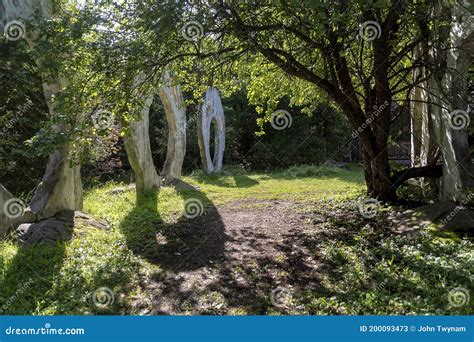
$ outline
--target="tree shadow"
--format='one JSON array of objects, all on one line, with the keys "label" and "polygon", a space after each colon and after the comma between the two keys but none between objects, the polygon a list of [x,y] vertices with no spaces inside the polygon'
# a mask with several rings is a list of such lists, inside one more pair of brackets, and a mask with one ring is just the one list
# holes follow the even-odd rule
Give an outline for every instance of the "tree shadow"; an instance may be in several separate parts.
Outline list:
[{"label": "tree shadow", "polygon": [[[36,313],[48,305],[50,294],[52,302],[54,296],[51,295],[51,288],[60,275],[61,268],[64,263],[65,251],[67,242],[57,242],[53,245],[35,245],[23,247],[19,247],[16,254],[9,263],[8,268],[4,274],[0,274],[0,286],[1,290],[0,299],[0,314],[11,315],[24,315]],[[7,262],[5,256],[0,253],[0,262]]]},{"label": "tree shadow", "polygon": [[192,190],[185,190],[178,192],[183,202],[183,211],[174,223],[164,223],[160,215],[160,204],[158,200],[159,189],[143,193],[137,193],[137,200],[134,208],[121,223],[120,227],[126,238],[128,248],[141,257],[165,270],[174,272],[191,271],[211,264],[223,259],[223,247],[227,237],[224,232],[224,225],[217,210],[212,203],[203,193]]},{"label": "tree shadow", "polygon": [[[136,250],[150,262],[161,267],[164,271],[153,285],[152,314],[231,314],[238,312],[249,314],[266,314],[277,311],[285,313],[290,312],[284,307],[276,307],[272,300],[272,293],[280,287],[295,289],[320,288],[320,280],[315,265],[308,261],[308,253],[292,230],[289,234],[284,227],[279,232],[278,237],[272,236],[273,230],[267,224],[264,229],[243,220],[235,221],[242,215],[247,215],[246,210],[229,216],[229,211],[239,210],[232,206],[215,208],[202,193],[187,191],[180,194],[184,202],[194,203],[198,198],[204,205],[205,209],[203,214],[194,218],[181,219],[171,224],[159,223],[154,231],[156,243],[152,254]],[[253,218],[261,212],[262,208],[254,208],[257,212],[251,214]],[[274,215],[266,213],[264,219]]]},{"label": "tree shadow", "polygon": [[301,166],[295,166],[281,172],[267,174],[268,179],[278,179],[289,180],[309,178],[315,178],[328,181],[329,182],[333,179],[341,180],[347,182],[362,184],[365,184],[365,182],[362,171],[359,167],[348,166],[344,168],[331,166],[319,165],[303,165]]},{"label": "tree shadow", "polygon": [[203,172],[196,175],[195,177],[199,182],[216,186],[230,188],[245,188],[254,186],[259,184],[259,182],[243,174],[237,174],[227,175],[223,173],[212,173],[208,175]]}]

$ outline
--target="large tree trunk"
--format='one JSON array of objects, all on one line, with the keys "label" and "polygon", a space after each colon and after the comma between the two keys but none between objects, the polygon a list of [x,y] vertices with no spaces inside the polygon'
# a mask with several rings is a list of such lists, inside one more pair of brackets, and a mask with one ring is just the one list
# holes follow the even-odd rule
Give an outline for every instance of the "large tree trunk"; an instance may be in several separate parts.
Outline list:
[{"label": "large tree trunk", "polygon": [[[411,163],[412,167],[425,166],[432,163],[436,157],[437,145],[434,138],[435,134],[433,127],[433,122],[430,103],[429,102],[427,86],[427,81],[419,81],[428,77],[426,68],[422,66],[415,68],[413,75],[413,81],[416,85],[412,91],[410,96],[411,114]],[[426,43],[422,42],[414,51],[414,60],[425,58],[426,50]]]},{"label": "large tree trunk", "polygon": [[[38,215],[37,219],[41,219],[52,216],[62,210],[82,210],[83,197],[82,194],[82,185],[80,171],[80,165],[70,165],[68,160],[69,152],[69,145],[65,144],[59,148],[49,156],[48,162],[45,173],[41,182],[38,186],[34,194],[29,207],[34,214]],[[67,81],[61,80],[54,80],[56,81],[43,83],[43,87],[46,100],[51,116],[55,115],[52,101],[52,97],[60,91],[64,86]],[[68,128],[55,125],[54,129],[59,132],[66,132]]]},{"label": "large tree trunk", "polygon": [[161,173],[162,178],[166,184],[174,184],[179,181],[181,177],[182,167],[186,150],[186,108],[181,91],[180,86],[172,84],[172,80],[168,71],[164,72],[163,79],[164,86],[159,90],[159,95],[165,110],[168,126],[168,137],[167,154],[163,169]]},{"label": "large tree trunk", "polygon": [[[423,167],[436,163],[436,158],[438,147],[435,137],[432,114],[428,96],[427,81],[421,81],[428,77],[428,72],[425,66],[421,65],[413,70],[413,82],[415,85],[410,95],[411,129],[411,167]],[[413,54],[414,63],[418,63],[421,61],[426,61],[426,55],[428,47],[426,42],[422,42],[414,49]],[[431,178],[420,178],[419,183],[423,191],[429,191],[434,195],[437,190],[437,181]],[[425,193],[425,196],[433,197],[429,193]]]},{"label": "large tree trunk", "polygon": [[150,190],[154,187],[159,187],[161,183],[158,174],[154,165],[151,150],[149,134],[149,112],[154,96],[154,90],[147,94],[143,94],[138,91],[140,83],[144,82],[146,74],[142,73],[135,78],[134,87],[134,93],[142,103],[140,110],[140,119],[131,123],[127,130],[124,140],[125,147],[130,164],[135,174],[137,191],[145,191]]},{"label": "large tree trunk", "polygon": [[394,187],[391,181],[387,146],[379,146],[375,145],[371,147],[375,152],[375,156],[371,156],[367,151],[368,149],[363,147],[364,174],[367,186],[367,195],[382,201],[389,202],[393,202],[397,200],[396,191],[396,187]]},{"label": "large tree trunk", "polygon": [[[45,174],[41,182],[35,192],[29,207],[28,214],[34,213],[37,219],[53,216],[57,212],[65,209],[76,210],[82,210],[82,185],[80,175],[80,165],[70,165],[68,160],[69,152],[69,147],[66,143],[50,155]],[[24,22],[33,19],[35,14],[39,14],[46,18],[52,17],[52,3],[49,1],[24,1],[20,2],[3,0],[1,5],[5,8],[0,14],[0,21],[3,26],[10,22],[15,20]],[[55,111],[52,98],[66,85],[67,81],[58,77],[51,78],[48,75],[42,74],[44,94],[49,110],[51,116],[55,116]],[[24,37],[27,41],[31,49],[35,49],[38,32],[23,32]],[[68,127],[55,126],[54,129],[58,132],[66,132],[72,128]],[[44,63],[40,59],[35,62],[40,66]],[[25,215],[25,219],[30,219],[30,215]]]},{"label": "large tree trunk", "polygon": [[430,54],[430,58],[433,66],[433,77],[429,80],[428,87],[430,93],[429,97],[432,103],[431,110],[435,136],[443,156],[443,174],[441,180],[440,196],[442,200],[462,201],[466,192],[474,186],[472,161],[469,155],[468,136],[468,128],[467,124],[469,116],[468,87],[468,74],[471,63],[471,54],[474,49],[474,33],[473,26],[468,19],[470,14],[466,9],[469,3],[465,0],[463,4],[456,3],[452,6],[445,2],[436,8],[439,12],[435,15],[445,15],[447,21],[452,23],[450,27],[435,27],[435,32],[445,44],[444,48],[433,44]]}]

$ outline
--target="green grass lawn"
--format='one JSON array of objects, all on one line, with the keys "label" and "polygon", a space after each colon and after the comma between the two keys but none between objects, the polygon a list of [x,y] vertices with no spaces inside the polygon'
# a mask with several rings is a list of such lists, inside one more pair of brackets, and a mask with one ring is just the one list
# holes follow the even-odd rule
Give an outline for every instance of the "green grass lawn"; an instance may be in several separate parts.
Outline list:
[{"label": "green grass lawn", "polygon": [[[365,190],[362,173],[358,168],[342,169],[307,167],[293,167],[285,172],[249,174],[231,168],[218,175],[206,176],[199,172],[183,179],[187,182],[200,187],[201,192],[187,191],[179,193],[169,187],[137,199],[134,189],[117,194],[108,193],[111,189],[125,185],[112,182],[86,189],[84,211],[109,222],[111,228],[108,232],[87,227],[76,227],[72,241],[51,246],[37,246],[19,249],[12,237],[0,243],[0,308],[3,314],[147,314],[154,298],[154,289],[150,284],[160,284],[169,270],[154,258],[160,251],[158,236],[162,229],[172,230],[177,224],[186,224],[189,219],[183,218],[183,200],[197,197],[203,204],[205,213],[218,207],[239,204],[240,211],[271,210],[272,201],[287,201],[293,212],[308,219],[315,229],[298,232],[293,238],[310,252],[310,256],[321,264],[317,277],[318,285],[313,287],[296,284],[283,305],[272,305],[267,293],[256,292],[255,304],[227,308],[223,305],[199,310],[188,308],[182,313],[256,314],[472,314],[472,300],[459,307],[448,300],[451,289],[472,290],[474,255],[473,243],[465,238],[442,239],[425,230],[414,236],[395,236],[390,233],[387,215],[395,208],[384,208],[374,219],[365,219],[358,214],[354,202]],[[105,286],[114,292],[114,300],[110,305],[99,305],[102,299],[97,291]],[[212,302],[213,295],[225,303],[234,293],[230,291],[210,291],[205,299]],[[256,288],[262,284],[259,272],[265,272],[265,265],[256,265],[251,271]],[[277,276],[287,278],[293,266],[287,264]],[[283,254],[276,257],[275,263],[284,263],[288,256]],[[93,303],[94,292],[99,299],[99,304]]]}]

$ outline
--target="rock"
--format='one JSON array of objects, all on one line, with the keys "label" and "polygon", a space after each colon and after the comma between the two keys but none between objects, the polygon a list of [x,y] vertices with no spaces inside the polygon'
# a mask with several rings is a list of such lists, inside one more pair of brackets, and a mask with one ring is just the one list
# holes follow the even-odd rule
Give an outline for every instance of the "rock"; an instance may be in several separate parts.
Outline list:
[{"label": "rock", "polygon": [[105,220],[95,218],[89,214],[88,214],[78,211],[75,212],[74,223],[74,227],[78,227],[79,226],[88,228],[92,227],[92,228],[108,230],[111,228]]},{"label": "rock", "polygon": [[444,230],[448,230],[460,232],[468,232],[472,235],[474,232],[474,210],[470,209],[466,207],[457,206],[444,217],[441,221],[441,225],[440,229]]},{"label": "rock", "polygon": [[42,244],[53,244],[57,241],[66,241],[72,239],[73,223],[60,220],[53,217],[36,223],[25,223],[20,225],[16,230],[17,236],[21,245]]},{"label": "rock", "polygon": [[106,192],[104,193],[107,195],[114,195],[122,193],[136,189],[134,184],[132,184],[124,187],[118,187],[113,189]]},{"label": "rock", "polygon": [[402,234],[411,233],[428,226],[434,223],[438,219],[455,208],[455,204],[451,202],[439,202],[426,205],[405,211],[390,219],[396,226],[394,232]]},{"label": "rock", "polygon": [[109,227],[105,221],[94,219],[92,216],[79,211],[65,210],[58,213],[53,217],[34,223],[24,223],[18,226],[16,232],[20,245],[45,244],[53,244],[57,241],[67,241],[72,239],[73,235],[73,229],[78,226],[85,227],[91,227],[101,229],[109,229]]},{"label": "rock", "polygon": [[0,185],[0,238],[6,235],[10,229],[11,225],[11,221],[9,217],[6,216],[4,209],[5,205],[7,201],[13,198],[13,196],[1,183]]}]

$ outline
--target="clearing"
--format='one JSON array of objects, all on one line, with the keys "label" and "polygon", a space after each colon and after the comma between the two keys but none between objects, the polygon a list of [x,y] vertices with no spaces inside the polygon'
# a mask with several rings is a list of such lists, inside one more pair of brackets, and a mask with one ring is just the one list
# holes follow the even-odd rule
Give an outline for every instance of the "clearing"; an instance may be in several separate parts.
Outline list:
[{"label": "clearing", "polygon": [[[107,231],[86,227],[76,228],[73,241],[52,246],[18,247],[12,240],[0,242],[0,309],[9,314],[342,314],[468,314],[473,312],[469,305],[453,306],[448,297],[452,288],[472,289],[473,243],[467,239],[441,237],[431,231],[423,231],[411,236],[395,235],[391,230],[393,224],[387,217],[398,208],[382,208],[374,218],[365,218],[359,213],[358,200],[365,188],[361,171],[357,167],[344,168],[292,167],[284,172],[265,174],[247,174],[236,169],[210,176],[198,173],[183,180],[200,187],[200,191],[177,192],[169,187],[137,199],[134,190],[110,191],[125,184],[109,183],[104,186],[90,186],[86,192],[85,211],[108,221],[111,229]],[[185,212],[184,203],[195,203],[198,212]]]}]

